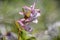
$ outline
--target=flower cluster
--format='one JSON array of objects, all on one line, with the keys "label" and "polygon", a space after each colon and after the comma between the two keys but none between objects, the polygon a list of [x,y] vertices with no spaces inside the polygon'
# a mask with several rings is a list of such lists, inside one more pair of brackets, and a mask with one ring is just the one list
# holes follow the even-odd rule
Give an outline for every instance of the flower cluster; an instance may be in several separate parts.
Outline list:
[{"label": "flower cluster", "polygon": [[30,22],[37,23],[38,23],[38,19],[37,19],[40,15],[40,10],[39,9],[35,9],[35,3],[29,7],[28,6],[24,6],[22,9],[22,12],[19,12],[19,14],[24,16],[25,17],[19,20],[18,19],[18,23],[26,30],[29,31],[30,30],[31,32],[31,28],[28,26],[26,25],[29,25]]}]

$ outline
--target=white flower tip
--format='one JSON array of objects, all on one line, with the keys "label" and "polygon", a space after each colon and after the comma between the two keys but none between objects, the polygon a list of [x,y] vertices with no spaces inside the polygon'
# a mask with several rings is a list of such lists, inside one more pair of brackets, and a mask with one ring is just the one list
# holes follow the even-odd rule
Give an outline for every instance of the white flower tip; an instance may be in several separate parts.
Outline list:
[{"label": "white flower tip", "polygon": [[33,9],[35,8],[35,1],[33,5],[31,5],[32,10]]},{"label": "white flower tip", "polygon": [[36,20],[32,21],[32,22],[37,24],[38,22],[37,18]]}]

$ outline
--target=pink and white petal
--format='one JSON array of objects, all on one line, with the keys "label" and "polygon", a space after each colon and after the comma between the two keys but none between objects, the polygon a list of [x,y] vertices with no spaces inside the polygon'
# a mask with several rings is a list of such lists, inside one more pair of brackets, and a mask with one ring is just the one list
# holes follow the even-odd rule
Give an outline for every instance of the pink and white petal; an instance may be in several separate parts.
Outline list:
[{"label": "pink and white petal", "polygon": [[40,9],[35,9],[36,11],[40,11]]},{"label": "pink and white petal", "polygon": [[23,12],[19,12],[20,15],[24,15],[24,13]]},{"label": "pink and white petal", "polygon": [[27,6],[22,7],[25,9],[31,10],[31,8]]},{"label": "pink and white petal", "polygon": [[40,13],[37,13],[36,17],[42,16],[40,14]]},{"label": "pink and white petal", "polygon": [[25,20],[26,19],[21,19],[17,21],[21,26],[24,26],[23,22],[21,22]]}]

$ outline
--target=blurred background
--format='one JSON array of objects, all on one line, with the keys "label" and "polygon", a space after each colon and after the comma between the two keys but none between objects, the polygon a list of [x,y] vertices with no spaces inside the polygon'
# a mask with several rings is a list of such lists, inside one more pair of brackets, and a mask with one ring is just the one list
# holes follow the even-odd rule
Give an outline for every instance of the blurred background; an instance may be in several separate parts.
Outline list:
[{"label": "blurred background", "polygon": [[[40,21],[36,24],[31,23],[31,25],[34,29],[35,30],[36,30],[34,35],[38,36],[37,37],[37,40],[60,40],[60,35],[59,37],[60,33],[60,29],[59,31],[60,25],[60,0],[0,0],[0,33],[3,32],[1,33],[6,33],[8,31],[15,32],[13,33],[17,34],[17,29],[15,23],[15,21],[21,18],[23,18],[23,16],[19,15],[19,11],[22,11],[22,7],[26,5],[28,6],[32,5],[35,1],[36,3],[36,8],[40,9],[41,15],[38,19]],[[53,35],[54,34],[56,35]]]}]

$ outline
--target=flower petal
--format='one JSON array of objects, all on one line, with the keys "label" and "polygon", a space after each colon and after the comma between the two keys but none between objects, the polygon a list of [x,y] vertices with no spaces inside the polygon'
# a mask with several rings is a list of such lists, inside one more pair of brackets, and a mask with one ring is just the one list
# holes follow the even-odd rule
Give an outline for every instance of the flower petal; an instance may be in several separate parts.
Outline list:
[{"label": "flower petal", "polygon": [[22,7],[25,9],[31,10],[31,8],[27,6]]},{"label": "flower petal", "polygon": [[32,21],[32,22],[37,24],[38,22],[38,20],[36,19]]},{"label": "flower petal", "polygon": [[24,15],[23,12],[19,12],[20,15]]}]

